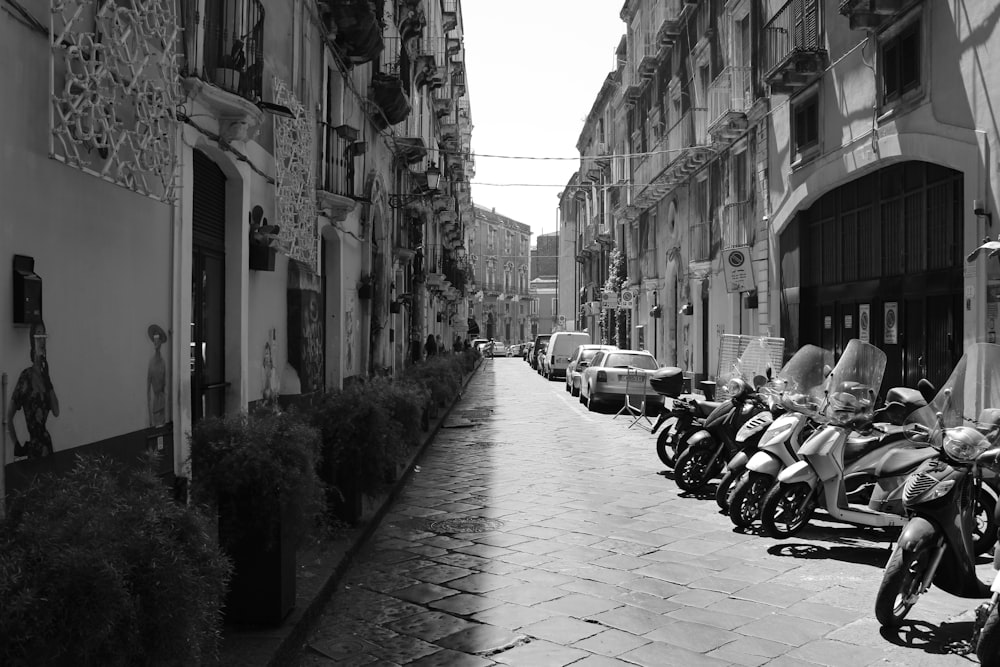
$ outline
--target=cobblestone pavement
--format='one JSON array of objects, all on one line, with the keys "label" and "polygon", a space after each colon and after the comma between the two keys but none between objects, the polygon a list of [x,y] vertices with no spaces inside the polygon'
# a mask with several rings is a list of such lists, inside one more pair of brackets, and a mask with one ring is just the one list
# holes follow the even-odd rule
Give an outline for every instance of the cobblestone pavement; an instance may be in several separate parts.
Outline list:
[{"label": "cobblestone pavement", "polygon": [[547,382],[518,359],[499,359],[483,364],[398,499],[339,586],[299,655],[299,665],[502,665],[599,667],[603,665],[968,665],[976,660],[955,653],[971,630],[973,601],[955,598],[935,589],[923,596],[900,631],[882,634],[873,616],[873,602],[891,542],[874,531],[820,522],[785,542],[736,531],[711,498],[682,495],[655,455],[653,436],[612,415],[590,413],[565,391],[562,382]]}]

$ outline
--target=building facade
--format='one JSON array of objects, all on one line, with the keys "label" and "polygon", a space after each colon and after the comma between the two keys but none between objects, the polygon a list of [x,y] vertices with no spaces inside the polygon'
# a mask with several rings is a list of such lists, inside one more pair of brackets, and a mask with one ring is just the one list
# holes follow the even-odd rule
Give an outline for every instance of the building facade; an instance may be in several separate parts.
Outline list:
[{"label": "building facade", "polygon": [[509,343],[525,341],[530,333],[531,303],[529,289],[531,270],[529,258],[531,230],[529,226],[482,206],[474,206],[472,221],[466,230],[473,286],[468,304],[471,327],[478,329],[480,335]]},{"label": "building facade", "polygon": [[[0,300],[14,316],[0,330],[6,406],[13,416],[3,442],[4,482],[17,487],[36,472],[64,467],[78,451],[102,451],[128,460],[147,449],[161,452],[164,476],[186,477],[187,434],[197,420],[267,404],[292,403],[343,385],[349,378],[394,373],[413,360],[413,344],[432,332],[447,340],[465,328],[465,224],[471,221],[471,113],[465,86],[461,9],[458,0],[330,1],[188,0],[136,4],[111,0],[33,1],[24,8],[35,20],[0,20],[4,53],[19,66],[4,71],[9,92],[24,103],[0,105],[0,116],[14,133],[5,145],[0,190],[11,215],[0,232],[14,270],[0,277]],[[32,398],[25,380],[31,367],[47,378],[45,392]],[[47,406],[40,417],[24,418],[31,400]],[[50,46],[46,18],[60,39]]]}]

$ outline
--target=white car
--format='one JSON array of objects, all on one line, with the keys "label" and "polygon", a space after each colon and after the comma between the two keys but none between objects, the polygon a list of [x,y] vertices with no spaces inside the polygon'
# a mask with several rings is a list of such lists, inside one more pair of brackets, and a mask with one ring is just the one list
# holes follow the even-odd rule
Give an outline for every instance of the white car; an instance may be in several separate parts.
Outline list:
[{"label": "white car", "polygon": [[624,403],[627,389],[630,393],[632,405],[639,407],[644,393],[648,409],[658,408],[662,403],[663,398],[649,385],[649,378],[658,368],[657,361],[650,352],[635,350],[610,350],[598,352],[581,375],[580,402],[588,406],[589,411],[595,411],[597,405],[604,402]]},{"label": "white car", "polygon": [[566,391],[571,393],[572,396],[579,396],[580,392],[582,373],[596,354],[601,351],[612,350],[618,350],[617,346],[610,345],[590,344],[585,344],[577,347],[570,357],[567,365],[565,383]]}]

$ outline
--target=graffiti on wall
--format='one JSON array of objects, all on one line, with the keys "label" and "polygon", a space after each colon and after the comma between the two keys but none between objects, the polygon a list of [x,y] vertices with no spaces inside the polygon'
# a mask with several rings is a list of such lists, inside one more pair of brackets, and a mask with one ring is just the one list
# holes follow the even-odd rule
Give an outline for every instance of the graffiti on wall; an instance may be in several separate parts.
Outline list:
[{"label": "graffiti on wall", "polygon": [[280,391],[280,379],[274,361],[274,351],[276,347],[276,331],[272,328],[268,335],[268,339],[264,345],[262,365],[262,402],[264,407],[274,410],[278,410],[278,398]]},{"label": "graffiti on wall", "polygon": [[345,313],[344,320],[345,360],[345,375],[353,374],[354,366],[354,319],[355,302],[352,294],[349,298],[348,306]]},{"label": "graffiti on wall", "polygon": [[288,319],[288,363],[294,367],[298,373],[302,393],[307,393],[322,389],[324,378],[324,360],[323,347],[324,341],[320,278],[294,260],[289,262],[289,275],[287,295]]},{"label": "graffiti on wall", "polygon": [[[47,356],[47,331],[42,320],[31,325],[30,334],[30,353],[31,365],[21,372],[12,393],[7,412],[7,428],[14,445],[14,457],[40,458],[51,455],[53,451],[51,437],[46,428],[48,417],[50,413],[55,417],[59,416],[59,403],[51,380]],[[15,426],[15,417],[18,412],[22,413],[25,428],[28,437],[22,442]]]},{"label": "graffiti on wall", "polygon": [[147,335],[154,347],[153,354],[149,361],[147,369],[146,394],[147,404],[147,423],[149,427],[158,427],[163,425],[168,421],[166,395],[168,374],[166,361],[163,357],[161,349],[168,337],[163,328],[156,324],[150,324],[147,330]]}]

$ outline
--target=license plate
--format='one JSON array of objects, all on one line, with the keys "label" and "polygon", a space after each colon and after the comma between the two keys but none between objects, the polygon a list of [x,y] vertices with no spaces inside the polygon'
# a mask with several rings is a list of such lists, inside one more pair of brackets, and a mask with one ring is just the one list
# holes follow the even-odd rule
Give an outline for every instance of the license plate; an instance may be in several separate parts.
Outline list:
[{"label": "license plate", "polygon": [[998,571],[996,576],[991,586],[991,591],[995,593],[1000,593],[1000,571]]},{"label": "license plate", "polygon": [[621,382],[623,382],[627,381],[629,375],[625,374],[619,374],[617,379]]}]

